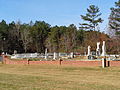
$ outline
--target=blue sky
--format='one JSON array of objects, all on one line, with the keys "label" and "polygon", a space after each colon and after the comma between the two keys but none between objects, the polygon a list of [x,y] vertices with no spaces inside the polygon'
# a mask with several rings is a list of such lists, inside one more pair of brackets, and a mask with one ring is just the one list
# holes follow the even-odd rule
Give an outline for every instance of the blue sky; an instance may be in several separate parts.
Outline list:
[{"label": "blue sky", "polygon": [[102,31],[104,31],[104,29],[106,26],[108,22],[108,17],[110,12],[110,8],[114,6],[114,2],[119,1],[117,0],[0,0],[0,20],[4,19],[7,23],[11,22],[12,21],[17,21],[19,20],[24,23],[24,22],[27,23],[32,20],[32,21],[41,20],[39,21],[44,21],[48,23],[53,26],[56,25],[64,25],[68,26],[70,24],[74,24],[78,27],[79,27],[79,23],[83,22],[80,17],[80,15],[84,15],[86,13],[86,9],[90,6],[88,5],[95,5],[99,7],[102,14],[101,17],[102,19],[103,17],[104,21],[100,26]]}]

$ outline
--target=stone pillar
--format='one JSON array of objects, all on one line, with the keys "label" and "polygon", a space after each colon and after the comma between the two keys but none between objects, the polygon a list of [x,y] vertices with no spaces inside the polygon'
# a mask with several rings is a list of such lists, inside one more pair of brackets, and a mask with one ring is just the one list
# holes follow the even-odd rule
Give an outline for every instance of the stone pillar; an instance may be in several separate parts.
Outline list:
[{"label": "stone pillar", "polygon": [[102,58],[102,68],[105,68],[106,66],[106,59],[104,58]]},{"label": "stone pillar", "polygon": [[57,53],[55,51],[53,57],[54,60],[57,59]]},{"label": "stone pillar", "polygon": [[102,53],[101,56],[105,56],[106,54],[106,52],[105,41],[103,41],[102,49]]},{"label": "stone pillar", "polygon": [[45,50],[45,59],[49,58],[48,57],[47,52],[47,47]]},{"label": "stone pillar", "polygon": [[92,47],[88,46],[88,52],[87,56],[91,55],[91,53],[90,48]]},{"label": "stone pillar", "polygon": [[3,53],[2,51],[2,55],[5,55],[4,51]]},{"label": "stone pillar", "polygon": [[70,54],[71,59],[72,58],[74,58],[74,53],[72,51]]},{"label": "stone pillar", "polygon": [[87,56],[86,52],[84,52],[84,56]]},{"label": "stone pillar", "polygon": [[14,55],[17,54],[17,50],[14,50]]},{"label": "stone pillar", "polygon": [[100,47],[99,49],[100,42],[97,42],[96,54],[98,56],[100,56]]},{"label": "stone pillar", "polygon": [[57,53],[60,55],[58,55],[60,58],[61,54],[62,53]]}]

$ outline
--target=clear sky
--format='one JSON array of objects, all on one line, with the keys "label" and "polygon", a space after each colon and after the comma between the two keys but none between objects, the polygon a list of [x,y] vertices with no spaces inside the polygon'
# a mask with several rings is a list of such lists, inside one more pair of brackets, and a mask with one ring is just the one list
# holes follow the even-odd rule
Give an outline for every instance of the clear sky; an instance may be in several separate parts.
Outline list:
[{"label": "clear sky", "polygon": [[8,23],[12,21],[17,21],[19,20],[24,23],[24,22],[27,23],[31,21],[31,20],[34,21],[38,20],[47,22],[48,23],[53,26],[56,25],[64,25],[68,26],[70,24],[74,24],[78,27],[79,27],[79,23],[83,22],[82,21],[80,17],[80,15],[84,15],[86,13],[86,9],[90,6],[88,5],[97,5],[99,7],[102,14],[101,18],[105,19],[104,20],[103,24],[100,25],[100,26],[103,32],[106,26],[108,21],[108,17],[110,12],[110,8],[114,6],[114,2],[119,1],[117,0],[0,0],[0,20],[4,19]]}]

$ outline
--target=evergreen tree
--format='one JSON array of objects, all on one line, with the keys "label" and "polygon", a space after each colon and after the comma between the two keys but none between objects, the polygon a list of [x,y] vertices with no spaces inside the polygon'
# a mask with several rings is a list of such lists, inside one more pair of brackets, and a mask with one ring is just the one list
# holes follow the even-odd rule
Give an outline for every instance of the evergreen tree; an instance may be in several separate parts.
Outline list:
[{"label": "evergreen tree", "polygon": [[115,7],[111,8],[111,13],[109,17],[109,32],[113,34],[111,35],[117,37],[115,38],[116,44],[115,48],[116,46],[116,51],[114,52],[119,53],[120,51],[120,42],[119,44],[120,40],[120,0],[116,1],[118,2],[115,2]]},{"label": "evergreen tree", "polygon": [[86,15],[81,15],[81,17],[83,20],[89,22],[87,23],[83,23],[79,25],[81,25],[80,29],[90,30],[94,30],[95,32],[96,25],[97,27],[100,22],[101,24],[103,20],[100,18],[98,17],[102,14],[98,12],[100,12],[100,11],[98,7],[94,5],[90,5],[88,9],[87,7],[87,11]]},{"label": "evergreen tree", "polygon": [[115,2],[115,7],[111,8],[111,13],[109,17],[109,28],[110,32],[114,33],[113,34],[113,35],[120,36],[120,0],[117,2]]},{"label": "evergreen tree", "polygon": [[31,30],[30,31],[30,36],[32,37],[32,41],[34,45],[35,43],[36,51],[36,52],[40,52],[40,53],[44,52],[46,47],[45,46],[45,41],[47,37],[50,30],[50,25],[47,23],[43,21],[36,21]]},{"label": "evergreen tree", "polygon": [[0,52],[5,52],[7,48],[7,46],[5,44],[7,43],[8,33],[8,24],[7,26],[6,21],[2,20],[0,23]]},{"label": "evergreen tree", "polygon": [[60,30],[58,26],[55,26],[51,28],[47,39],[46,41],[46,45],[49,50],[49,51],[54,52],[58,52],[59,48],[60,41],[59,43],[60,39]]}]

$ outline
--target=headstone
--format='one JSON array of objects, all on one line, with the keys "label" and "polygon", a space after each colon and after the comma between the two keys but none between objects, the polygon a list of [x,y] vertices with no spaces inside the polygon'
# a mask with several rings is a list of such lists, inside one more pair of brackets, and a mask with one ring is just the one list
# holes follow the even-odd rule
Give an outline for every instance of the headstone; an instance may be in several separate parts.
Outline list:
[{"label": "headstone", "polygon": [[88,46],[88,55],[87,53],[88,56],[91,55],[90,48],[92,47]]},{"label": "headstone", "polygon": [[9,55],[7,53],[7,51],[5,55]]},{"label": "headstone", "polygon": [[2,52],[2,56],[3,55],[6,53]]},{"label": "headstone", "polygon": [[47,52],[47,47],[45,50],[45,59],[49,58],[48,57]]},{"label": "headstone", "polygon": [[61,55],[63,54],[59,52],[59,57],[63,56]]},{"label": "headstone", "polygon": [[72,58],[74,58],[74,53],[72,51],[70,54],[71,59]]},{"label": "headstone", "polygon": [[57,59],[57,53],[55,51],[53,57],[54,60]]},{"label": "headstone", "polygon": [[87,56],[86,52],[84,52],[84,56]]},{"label": "headstone", "polygon": [[100,56],[100,47],[99,49],[100,42],[97,42],[96,54],[98,56]]},{"label": "headstone", "polygon": [[102,53],[101,56],[105,56],[106,54],[106,52],[105,41],[103,41],[102,49]]},{"label": "headstone", "polygon": [[14,54],[17,54],[17,50],[14,50]]}]

